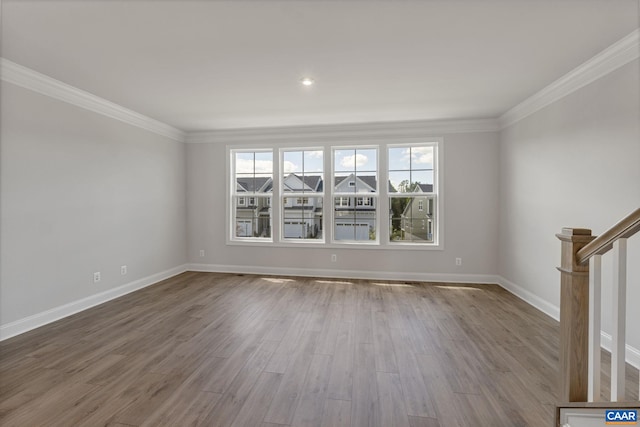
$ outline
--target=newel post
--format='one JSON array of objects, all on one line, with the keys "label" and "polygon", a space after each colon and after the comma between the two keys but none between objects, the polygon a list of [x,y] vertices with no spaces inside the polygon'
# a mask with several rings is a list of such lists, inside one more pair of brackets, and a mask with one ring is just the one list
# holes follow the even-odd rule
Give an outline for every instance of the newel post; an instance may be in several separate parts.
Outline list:
[{"label": "newel post", "polygon": [[588,356],[589,270],[589,265],[577,265],[577,251],[595,238],[589,229],[563,228],[562,233],[555,235],[561,240],[561,265],[558,269],[561,273],[560,326],[560,400],[566,402],[586,402],[588,390]]}]

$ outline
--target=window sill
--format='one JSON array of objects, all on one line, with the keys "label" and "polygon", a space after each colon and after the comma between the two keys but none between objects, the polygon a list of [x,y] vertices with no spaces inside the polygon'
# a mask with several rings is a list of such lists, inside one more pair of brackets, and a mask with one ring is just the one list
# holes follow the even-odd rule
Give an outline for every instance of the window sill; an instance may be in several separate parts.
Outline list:
[{"label": "window sill", "polygon": [[225,245],[230,246],[267,247],[289,248],[338,249],[379,250],[405,251],[440,251],[444,250],[443,245],[401,242],[387,243],[383,244],[374,242],[370,243],[345,242],[341,243],[330,243],[310,241],[283,241],[279,242],[250,240],[245,241],[233,240],[228,240]]}]

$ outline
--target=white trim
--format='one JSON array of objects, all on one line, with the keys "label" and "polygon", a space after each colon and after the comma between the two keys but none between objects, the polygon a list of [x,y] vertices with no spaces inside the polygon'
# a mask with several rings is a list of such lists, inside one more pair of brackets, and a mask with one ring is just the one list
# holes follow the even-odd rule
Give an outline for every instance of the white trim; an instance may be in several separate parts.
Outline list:
[{"label": "white trim", "polygon": [[134,281],[129,283],[58,307],[0,326],[0,341],[7,339],[45,325],[87,309],[146,287],[167,279],[187,271],[186,265],[182,265]]},{"label": "white trim", "polygon": [[541,311],[554,319],[554,320],[559,321],[560,317],[560,312],[558,307],[539,297],[527,290],[501,276],[497,276],[497,283],[502,287],[525,302]]},{"label": "white trim", "polygon": [[380,140],[387,141],[391,138],[417,138],[417,143],[429,136],[436,134],[483,132],[499,132],[498,120],[494,119],[467,119],[465,120],[434,120],[360,123],[352,124],[317,125],[259,128],[223,129],[188,133],[185,142],[190,143],[219,143],[230,144],[265,143],[263,144],[288,142],[305,143],[312,142],[316,143],[330,140],[332,144],[360,142],[364,140],[376,141]]},{"label": "white trim", "polygon": [[311,277],[326,278],[359,279],[435,282],[481,284],[497,284],[497,276],[493,275],[475,274],[424,273],[414,273],[368,270],[364,271],[358,270],[323,269],[315,268],[297,268],[258,266],[236,265],[204,264],[192,263],[187,265],[188,271],[203,272],[230,273],[266,275]]},{"label": "white trim", "polygon": [[27,89],[97,113],[175,140],[179,142],[184,142],[186,138],[186,133],[178,129],[154,119],[148,117],[92,94],[4,58],[0,58],[0,78],[7,82]]},{"label": "white trim", "polygon": [[[525,289],[508,280],[501,276],[496,276],[496,280],[499,285],[524,301],[548,315],[557,321],[560,319],[560,312],[558,307],[537,296]],[[640,369],[640,350],[633,347],[627,343],[626,348],[626,362]],[[604,349],[611,352],[612,339],[611,335],[601,330],[601,344]]]},{"label": "white trim", "polygon": [[544,88],[504,113],[498,120],[501,129],[506,128],[583,87],[636,59],[640,56],[640,29],[636,29],[631,33]]}]

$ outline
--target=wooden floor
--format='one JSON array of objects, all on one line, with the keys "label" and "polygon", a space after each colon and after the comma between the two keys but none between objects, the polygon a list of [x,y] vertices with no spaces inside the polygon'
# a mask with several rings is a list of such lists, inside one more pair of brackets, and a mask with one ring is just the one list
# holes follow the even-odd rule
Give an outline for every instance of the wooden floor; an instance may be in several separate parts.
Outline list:
[{"label": "wooden floor", "polygon": [[[263,426],[408,426],[412,427],[461,426],[551,426],[556,402],[558,324],[497,286],[289,278],[203,273],[187,273],[41,328],[0,343],[0,426]],[[638,371],[628,366],[629,398],[638,400]]]}]

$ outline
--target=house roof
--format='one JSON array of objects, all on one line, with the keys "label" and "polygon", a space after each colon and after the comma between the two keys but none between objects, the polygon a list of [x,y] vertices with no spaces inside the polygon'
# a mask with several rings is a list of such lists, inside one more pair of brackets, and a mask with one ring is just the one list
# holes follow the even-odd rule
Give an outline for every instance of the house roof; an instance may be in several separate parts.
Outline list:
[{"label": "house roof", "polygon": [[[377,186],[377,177],[372,175],[357,175],[358,180],[359,179],[367,185],[374,191]],[[335,177],[335,184],[336,186],[341,183],[345,179],[355,175],[354,174],[347,176],[341,176]],[[397,191],[390,181],[388,181],[388,192],[393,193],[397,192]]]},{"label": "house roof", "polygon": [[239,192],[264,192],[263,188],[267,182],[267,181],[271,181],[271,178],[265,177],[237,177],[236,181],[239,187],[237,190]]},{"label": "house roof", "polygon": [[[285,181],[292,176],[298,179],[307,187],[312,191],[317,192],[322,191],[322,177],[319,175],[299,175],[293,173],[285,177]],[[285,191],[295,191],[298,189],[285,188]],[[303,191],[311,191],[306,189]]]},{"label": "house roof", "polygon": [[424,192],[433,192],[433,184],[417,184],[421,191]]}]

